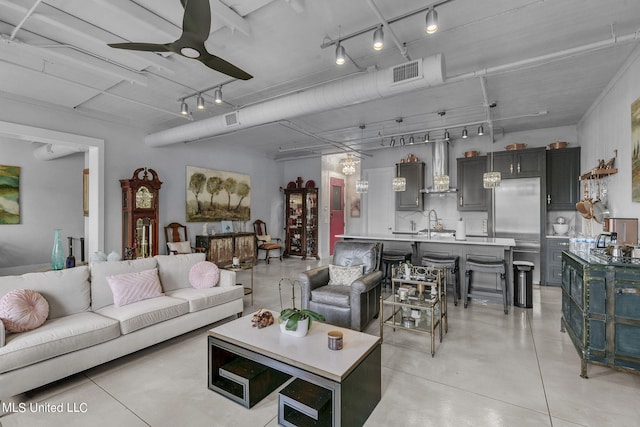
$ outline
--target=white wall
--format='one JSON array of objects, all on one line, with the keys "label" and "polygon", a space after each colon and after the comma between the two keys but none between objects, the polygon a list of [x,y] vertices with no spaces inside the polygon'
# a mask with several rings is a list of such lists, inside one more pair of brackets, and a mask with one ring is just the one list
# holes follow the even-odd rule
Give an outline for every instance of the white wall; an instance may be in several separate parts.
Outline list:
[{"label": "white wall", "polygon": [[599,159],[607,160],[614,156],[614,150],[618,150],[618,155],[613,166],[618,169],[618,173],[605,179],[608,187],[608,206],[613,217],[636,218],[640,217],[640,204],[632,202],[631,139],[631,104],[640,97],[640,48],[636,48],[628,60],[578,125],[578,132],[580,144],[583,148],[581,154],[582,172],[586,172],[596,166]]},{"label": "white wall", "polygon": [[[252,219],[246,226],[252,230],[251,221],[261,218],[270,225],[269,230],[272,234],[283,236],[282,229],[282,197],[278,187],[286,185],[282,164],[256,155],[252,152],[223,148],[215,143],[205,141],[188,144],[180,144],[162,148],[149,148],[143,142],[145,131],[135,127],[96,119],[75,111],[16,101],[0,104],[0,120],[64,132],[104,139],[105,143],[105,196],[104,251],[121,251],[121,189],[119,180],[131,178],[134,170],[145,166],[154,169],[163,183],[160,193],[160,225],[175,221],[185,223],[186,166],[197,166],[243,173],[251,175],[251,197]],[[33,218],[29,218],[29,226],[33,232],[33,237],[28,240],[14,234],[9,225],[0,225],[0,241],[3,247],[9,247],[12,254],[32,253],[33,248],[44,248],[43,253],[49,254],[42,260],[49,263],[53,229],[51,225],[44,226],[48,216],[58,217],[63,210],[59,203],[55,208],[39,210]],[[33,194],[40,190],[36,187],[39,183],[22,181],[20,195]],[[70,169],[65,166],[73,158],[69,157],[49,162],[51,168],[63,170]],[[34,264],[23,257],[15,257],[7,263],[9,267]],[[202,223],[188,223],[190,239],[201,233]],[[42,162],[30,157],[23,167],[27,170],[38,167]],[[61,197],[66,197],[66,190],[55,187],[51,192]],[[81,194],[83,159],[79,154],[80,193]],[[0,158],[5,159],[4,149]],[[160,243],[164,249],[164,237]],[[27,209],[23,203],[23,214]],[[316,180],[320,177],[318,168]],[[29,208],[28,213],[36,212]],[[22,145],[31,145],[22,141]]]},{"label": "white wall", "polygon": [[[84,153],[78,153],[55,161],[43,161],[35,159],[32,151],[40,145],[0,137],[0,165],[20,166],[20,224],[12,225],[0,225],[0,272],[4,271],[11,272],[11,268],[20,265],[50,265],[54,230],[58,228],[62,229],[63,243],[66,254],[67,243],[66,236],[78,237],[84,236],[84,221],[82,199],[82,188],[84,161]],[[80,260],[80,242],[75,242],[75,256]]]}]

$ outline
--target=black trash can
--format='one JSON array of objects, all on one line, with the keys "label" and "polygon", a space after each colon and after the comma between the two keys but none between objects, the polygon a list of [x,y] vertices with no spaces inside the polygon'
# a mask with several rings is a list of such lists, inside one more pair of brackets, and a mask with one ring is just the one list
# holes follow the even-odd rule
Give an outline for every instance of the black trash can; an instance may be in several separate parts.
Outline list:
[{"label": "black trash can", "polygon": [[514,261],[513,264],[514,288],[514,305],[523,308],[532,308],[532,277],[534,266],[533,262],[523,261]]}]

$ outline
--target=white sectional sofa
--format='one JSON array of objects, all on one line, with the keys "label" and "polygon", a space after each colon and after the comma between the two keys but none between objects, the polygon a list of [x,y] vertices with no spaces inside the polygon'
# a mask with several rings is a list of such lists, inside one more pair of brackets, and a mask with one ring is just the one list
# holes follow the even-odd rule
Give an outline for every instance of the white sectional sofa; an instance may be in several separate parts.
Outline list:
[{"label": "white sectional sofa", "polygon": [[[30,273],[19,276],[0,277],[0,298],[13,289],[32,289],[42,294],[49,304],[49,315],[42,326],[27,332],[7,334],[0,320],[0,399],[7,398],[60,379],[228,317],[242,314],[244,290],[235,284],[235,272],[220,270],[220,281],[216,287],[200,289],[192,288],[188,279],[190,268],[196,263],[204,260],[204,253],[171,256],[161,255],[151,258],[129,261],[94,263],[91,267],[85,266],[57,271]],[[106,276],[138,272],[157,268],[164,295],[115,308]]]}]

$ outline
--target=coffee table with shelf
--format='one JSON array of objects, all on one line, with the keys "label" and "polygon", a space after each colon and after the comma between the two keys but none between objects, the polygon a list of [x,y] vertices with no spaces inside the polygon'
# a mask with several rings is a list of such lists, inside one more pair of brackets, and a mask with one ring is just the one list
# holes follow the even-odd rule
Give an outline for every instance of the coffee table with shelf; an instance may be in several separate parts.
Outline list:
[{"label": "coffee table with shelf", "polygon": [[[249,408],[282,385],[284,381],[291,381],[281,393],[279,411],[285,425],[298,425],[295,420],[302,415],[309,416],[311,406],[318,404],[317,415],[326,418],[327,425],[349,427],[363,425],[381,398],[381,341],[379,337],[315,321],[306,336],[298,337],[282,334],[277,323],[261,329],[252,326],[251,319],[253,313],[211,329],[208,336],[208,388]],[[328,331],[338,331],[343,333],[343,350],[328,349]],[[301,386],[305,396],[295,403]],[[277,318],[278,311],[270,310]],[[325,396],[331,396],[328,404]]]}]

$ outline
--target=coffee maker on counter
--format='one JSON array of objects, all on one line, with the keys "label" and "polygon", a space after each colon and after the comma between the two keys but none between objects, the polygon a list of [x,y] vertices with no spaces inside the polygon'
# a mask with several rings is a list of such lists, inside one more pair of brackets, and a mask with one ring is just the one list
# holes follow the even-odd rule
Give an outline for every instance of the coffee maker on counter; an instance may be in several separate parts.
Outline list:
[{"label": "coffee maker on counter", "polygon": [[603,231],[611,233],[617,233],[617,243],[620,245],[638,245],[638,218],[604,218],[603,223]]}]

